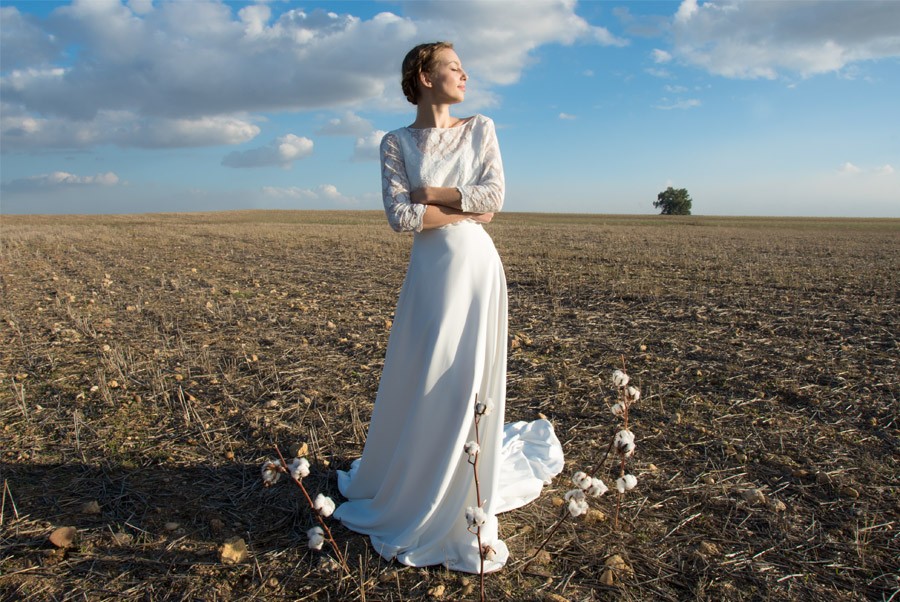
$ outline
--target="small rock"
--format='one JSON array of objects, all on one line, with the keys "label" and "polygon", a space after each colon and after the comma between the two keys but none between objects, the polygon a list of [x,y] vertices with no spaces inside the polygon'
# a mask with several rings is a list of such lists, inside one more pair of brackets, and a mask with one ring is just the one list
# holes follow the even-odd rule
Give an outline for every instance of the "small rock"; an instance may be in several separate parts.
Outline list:
[{"label": "small rock", "polygon": [[440,600],[444,598],[446,587],[442,584],[438,584],[428,590],[428,594],[431,598]]},{"label": "small rock", "polygon": [[379,581],[382,583],[392,583],[396,581],[398,573],[397,571],[386,571],[379,576]]},{"label": "small rock", "polygon": [[774,512],[784,512],[786,509],[786,505],[781,500],[775,499],[770,500],[768,505],[770,509]]},{"label": "small rock", "polygon": [[565,502],[562,498],[558,497],[553,497],[551,501],[553,506],[558,507],[562,507],[565,503]]},{"label": "small rock", "polygon": [[74,527],[69,526],[57,528],[49,537],[49,541],[55,546],[59,548],[67,548],[72,545],[77,535],[77,529]]},{"label": "small rock", "polygon": [[101,508],[99,504],[96,500],[92,500],[83,504],[80,511],[84,514],[92,515],[101,514]]},{"label": "small rock", "polygon": [[234,564],[242,562],[248,557],[248,552],[245,541],[239,537],[234,537],[225,541],[219,550],[220,561],[225,564]]},{"label": "small rock", "polygon": [[332,330],[336,329],[336,325],[333,322],[329,321],[328,321],[326,325],[327,328],[331,330]]},{"label": "small rock", "polygon": [[127,546],[131,544],[133,540],[133,536],[131,534],[122,532],[118,532],[113,534],[113,540],[116,545],[123,546]]},{"label": "small rock", "polygon": [[711,485],[715,484],[715,478],[710,475],[705,475],[703,478],[704,483]]},{"label": "small rock", "polygon": [[614,585],[616,581],[633,575],[633,570],[620,555],[614,554],[606,559],[604,563],[605,568],[601,576],[601,582],[606,585]]},{"label": "small rock", "polygon": [[647,467],[647,471],[652,473],[656,473],[659,469],[656,465],[651,463]]},{"label": "small rock", "polygon": [[269,400],[263,403],[263,408],[268,409],[272,409],[277,408],[279,404],[278,400]]},{"label": "small rock", "polygon": [[292,457],[302,457],[308,455],[309,451],[308,443],[304,442],[299,443],[295,443],[290,446],[289,452]]},{"label": "small rock", "polygon": [[607,517],[605,513],[597,509],[590,509],[585,516],[585,521],[591,523],[600,523],[606,521]]},{"label": "small rock", "polygon": [[[552,559],[550,553],[546,550],[540,550],[531,562],[535,564],[543,564],[545,565],[550,563]],[[535,549],[532,549],[527,552],[526,557],[530,558],[534,555],[536,551]]]},{"label": "small rock", "polygon": [[845,497],[856,499],[860,497],[859,491],[854,488],[850,486],[844,486],[840,487],[840,493]]},{"label": "small rock", "polygon": [[742,490],[741,494],[744,500],[751,505],[764,505],[766,502],[766,498],[761,489],[755,488]]},{"label": "small rock", "polygon": [[233,460],[235,457],[234,451],[230,451],[230,450],[224,453],[225,458],[229,460]]},{"label": "small rock", "polygon": [[177,522],[171,521],[170,522],[166,522],[164,526],[165,530],[171,532],[176,531],[180,526],[181,525]]}]

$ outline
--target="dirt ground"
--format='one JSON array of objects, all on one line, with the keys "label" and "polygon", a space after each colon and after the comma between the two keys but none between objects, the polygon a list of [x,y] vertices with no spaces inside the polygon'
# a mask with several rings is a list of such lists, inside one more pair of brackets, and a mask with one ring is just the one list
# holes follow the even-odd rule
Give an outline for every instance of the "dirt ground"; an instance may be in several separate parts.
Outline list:
[{"label": "dirt ground", "polygon": [[[568,456],[566,469],[532,505],[501,516],[501,534],[511,550],[511,566],[486,578],[487,597],[494,600],[900,600],[900,452],[900,352],[900,221],[503,214],[488,226],[504,261],[509,285],[510,331],[507,420],[550,418]],[[360,454],[411,239],[391,232],[380,212],[258,212],[143,216],[2,216],[0,269],[0,598],[30,600],[395,600],[475,600],[478,578],[434,568],[412,569],[380,559],[360,536],[330,522],[351,571],[333,571],[324,552],[307,550],[305,532],[315,521],[298,489],[286,480],[264,489],[259,474],[263,460],[306,442],[313,471],[305,485],[340,500],[334,473]],[[521,562],[552,525],[572,473],[597,463],[615,431],[610,374],[622,361],[644,395],[630,415],[638,449],[630,465],[640,481],[623,499],[618,528],[614,528],[615,495],[593,500],[590,516],[565,522],[537,561],[522,570]],[[219,549],[232,536],[246,541],[248,557],[232,565],[221,561]],[[77,529],[72,545],[60,549],[47,540],[62,525]],[[611,586],[602,579],[605,561],[617,553],[625,562]],[[608,483],[618,476],[608,462],[599,473]]]}]

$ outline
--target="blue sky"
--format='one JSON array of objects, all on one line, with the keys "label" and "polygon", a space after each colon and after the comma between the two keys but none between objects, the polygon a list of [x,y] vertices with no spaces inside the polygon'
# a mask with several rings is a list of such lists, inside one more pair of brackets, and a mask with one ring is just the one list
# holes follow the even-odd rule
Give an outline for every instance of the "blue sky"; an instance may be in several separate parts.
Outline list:
[{"label": "blue sky", "polygon": [[859,0],[624,2],[525,1],[305,2],[129,1],[1,2],[0,9],[0,213],[129,213],[263,208],[376,209],[381,207],[377,144],[384,132],[411,123],[414,112],[399,90],[399,64],[407,49],[425,40],[453,40],[470,77],[466,102],[454,109],[457,116],[483,112],[497,123],[507,182],[506,211],[654,214],[653,201],[666,186],[689,189],[697,215],[900,216],[900,2]]}]

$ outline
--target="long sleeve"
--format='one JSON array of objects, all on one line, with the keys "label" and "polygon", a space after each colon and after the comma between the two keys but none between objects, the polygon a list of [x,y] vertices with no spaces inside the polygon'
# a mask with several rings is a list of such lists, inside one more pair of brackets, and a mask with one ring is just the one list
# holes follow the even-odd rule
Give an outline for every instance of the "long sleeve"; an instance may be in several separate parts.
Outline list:
[{"label": "long sleeve", "polygon": [[426,205],[412,203],[410,199],[410,186],[402,150],[395,134],[389,133],[383,137],[380,148],[382,179],[383,202],[387,218],[391,227],[398,232],[417,232],[422,230],[423,224],[423,216],[426,210]]},{"label": "long sleeve", "polygon": [[465,212],[477,213],[498,212],[502,207],[505,194],[505,183],[502,162],[494,124],[492,120],[485,118],[484,133],[481,142],[482,171],[476,184],[457,187],[461,195],[461,209]]}]

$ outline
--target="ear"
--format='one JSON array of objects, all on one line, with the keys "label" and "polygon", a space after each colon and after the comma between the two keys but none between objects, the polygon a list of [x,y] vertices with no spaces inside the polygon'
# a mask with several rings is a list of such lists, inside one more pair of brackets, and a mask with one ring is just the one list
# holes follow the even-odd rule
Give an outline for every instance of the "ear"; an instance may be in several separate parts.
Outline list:
[{"label": "ear", "polygon": [[425,72],[420,72],[419,77],[419,83],[421,87],[426,88],[431,88],[433,86],[430,74]]}]

